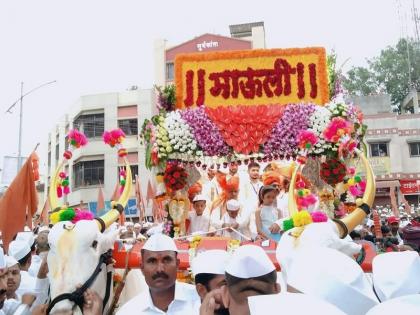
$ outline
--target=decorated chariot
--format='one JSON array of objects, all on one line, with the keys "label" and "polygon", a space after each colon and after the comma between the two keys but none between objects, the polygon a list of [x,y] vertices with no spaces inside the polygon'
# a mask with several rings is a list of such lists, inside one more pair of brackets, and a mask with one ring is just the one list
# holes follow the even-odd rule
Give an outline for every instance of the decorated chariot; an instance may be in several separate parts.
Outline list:
[{"label": "decorated chariot", "polygon": [[[186,220],[190,207],[187,192],[200,178],[200,169],[214,168],[220,172],[231,164],[245,165],[253,161],[273,166],[279,161],[293,164],[289,189],[289,217],[282,220],[283,235],[280,242],[247,240],[259,245],[264,249],[277,267],[276,252],[316,241],[327,246],[334,244],[335,248],[354,253],[365,271],[370,272],[372,259],[376,253],[374,248],[366,243],[356,251],[343,239],[369,215],[375,193],[375,182],[373,172],[364,154],[363,136],[366,130],[362,113],[355,105],[345,103],[337,93],[337,79],[324,48],[309,48],[235,51],[178,55],[175,61],[175,85],[157,89],[159,113],[143,123],[141,134],[146,150],[146,167],[154,173],[157,187],[155,217],[170,222],[170,227],[166,232],[175,238],[181,259],[179,278],[185,278],[191,259],[198,250],[219,249],[235,250],[242,243],[222,237],[187,236]],[[105,304],[110,300],[108,262],[113,257],[115,267],[127,270],[140,267],[142,242],[138,241],[128,247],[121,246],[121,242],[114,242],[117,233],[110,228],[122,215],[131,192],[132,174],[122,142],[124,135],[120,130],[113,130],[104,134],[104,142],[118,149],[118,155],[125,160],[125,169],[120,171],[121,197],[112,202],[112,209],[100,218],[94,218],[88,212],[61,205],[59,201],[62,195],[68,193],[68,177],[61,171],[64,162],[72,157],[71,149],[66,152],[51,181],[49,196],[53,212],[50,219],[55,225],[51,234],[52,246],[49,258],[52,302],[49,311],[56,305],[64,308],[67,301],[80,305],[80,294],[95,282]],[[73,147],[78,148],[86,144],[84,136],[75,130],[68,136]],[[88,266],[80,275],[75,268],[76,251],[83,251],[85,258],[76,265]],[[59,277],[65,270],[69,277]],[[107,248],[113,248],[111,257]],[[82,282],[82,288],[76,288]]]}]

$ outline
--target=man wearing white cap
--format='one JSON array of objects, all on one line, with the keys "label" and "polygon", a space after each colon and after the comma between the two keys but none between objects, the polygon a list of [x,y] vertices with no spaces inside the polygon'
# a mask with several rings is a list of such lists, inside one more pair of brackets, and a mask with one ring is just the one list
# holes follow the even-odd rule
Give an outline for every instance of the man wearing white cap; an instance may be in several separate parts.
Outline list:
[{"label": "man wearing white cap", "polygon": [[6,281],[7,279],[7,291],[6,293],[7,299],[12,299],[19,300],[20,298],[16,293],[16,292],[20,285],[21,281],[21,277],[19,264],[17,260],[11,256],[6,256],[7,274]]},{"label": "man wearing white cap", "polygon": [[134,232],[136,236],[136,237],[140,234],[141,230],[141,224],[139,223],[135,223],[134,226]]},{"label": "man wearing white cap", "polygon": [[214,290],[206,296],[200,308],[200,314],[205,315],[212,314],[223,305],[228,308],[231,315],[249,315],[250,313],[248,302],[248,297],[259,295],[276,294],[280,292],[280,287],[277,281],[277,273],[274,265],[261,247],[253,245],[245,245],[240,247],[235,251],[226,267],[225,273],[227,285],[222,287],[221,290]]},{"label": "man wearing white cap", "polygon": [[136,237],[134,230],[134,226],[133,222],[126,222],[125,225],[126,230],[121,234],[120,238],[122,239],[126,239],[131,238],[135,239]]},{"label": "man wearing white cap", "polygon": [[0,315],[4,314],[2,308],[3,310],[4,303],[6,299],[7,285],[7,269],[6,260],[4,255],[3,248],[0,247]]},{"label": "man wearing white cap", "polygon": [[191,234],[197,232],[205,232],[209,231],[210,219],[209,215],[205,212],[206,206],[207,201],[205,195],[199,194],[194,197],[193,202],[193,211],[190,211],[188,217],[190,222],[189,231],[188,233]]},{"label": "man wearing white cap", "polygon": [[177,257],[178,250],[174,241],[168,236],[161,234],[154,234],[145,243],[141,251],[142,261],[140,267],[142,271],[149,289],[135,297],[126,303],[117,314],[119,315],[138,314],[156,314],[183,315],[194,314],[194,305],[199,298],[195,290],[194,286],[176,281],[179,260]]},{"label": "man wearing white cap", "polygon": [[390,299],[412,294],[420,294],[420,258],[417,252],[411,251],[406,251],[404,252],[390,252],[375,256],[372,263],[372,277],[375,291],[381,302]]},{"label": "man wearing white cap", "polygon": [[283,264],[279,261],[282,268],[282,273],[285,277],[289,292],[298,293],[302,293],[322,299],[334,305],[349,315],[357,315],[364,314],[371,308],[379,303],[373,291],[372,287],[361,268],[354,259],[334,249],[323,247],[315,247],[313,248],[302,248],[293,253],[289,264]]},{"label": "man wearing white cap", "polygon": [[16,293],[19,297],[26,293],[35,293],[35,286],[36,278],[32,277],[28,272],[28,270],[31,264],[31,249],[26,241],[20,240],[15,240],[10,243],[9,246],[8,254],[14,258],[19,262],[19,266],[21,271],[21,283]]},{"label": "man wearing white cap", "polygon": [[214,289],[219,288],[226,284],[225,275],[225,268],[229,258],[229,256],[227,252],[223,250],[208,250],[198,254],[192,261],[191,265],[192,273],[194,276],[195,283],[197,292],[202,301],[207,293]]},{"label": "man wearing white cap", "polygon": [[223,236],[238,240],[242,240],[243,238],[241,235],[234,231],[235,230],[247,237],[251,237],[251,233],[249,228],[250,220],[250,215],[242,211],[240,203],[236,199],[231,199],[227,201],[226,208],[226,212],[218,222],[213,221],[213,226],[217,229],[225,228],[224,229],[221,234]]},{"label": "man wearing white cap", "polygon": [[248,298],[248,302],[250,309],[250,315],[262,315],[271,314],[275,310],[279,314],[283,314],[282,310],[286,314],[290,313],[294,315],[323,314],[321,315],[344,315],[346,314],[335,306],[315,297],[302,294],[298,294],[280,293],[282,294],[253,296]]}]

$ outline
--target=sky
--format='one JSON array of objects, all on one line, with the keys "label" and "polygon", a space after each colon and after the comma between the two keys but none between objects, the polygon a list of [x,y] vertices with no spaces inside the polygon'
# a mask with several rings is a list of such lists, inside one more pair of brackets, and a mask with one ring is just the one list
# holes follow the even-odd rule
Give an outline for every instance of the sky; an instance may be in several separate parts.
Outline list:
[{"label": "sky", "polygon": [[[206,32],[229,36],[229,25],[249,22],[264,21],[267,48],[322,46],[337,52],[340,65],[347,60],[344,69],[366,64],[366,59],[378,55],[381,49],[396,43],[403,33],[411,31],[412,26],[403,27],[398,17],[398,3],[402,3],[403,9],[411,5],[413,0],[317,0],[290,0],[217,0],[205,1],[171,0],[167,1],[157,0],[144,1],[138,0],[78,0],[68,1],[46,0],[0,0],[0,132],[3,136],[0,147],[0,169],[5,155],[17,155],[19,122],[19,111],[16,107],[11,115],[4,111],[20,97],[20,83],[24,81],[24,91],[28,91],[42,84],[54,80],[58,82],[43,87],[24,98],[22,154],[27,156],[38,142],[41,165],[45,165],[48,133],[81,95],[122,91],[133,85],[143,88],[151,88],[154,82],[153,55],[153,43],[156,38],[165,38],[169,45],[176,45]],[[420,0],[415,0],[418,9]]]}]

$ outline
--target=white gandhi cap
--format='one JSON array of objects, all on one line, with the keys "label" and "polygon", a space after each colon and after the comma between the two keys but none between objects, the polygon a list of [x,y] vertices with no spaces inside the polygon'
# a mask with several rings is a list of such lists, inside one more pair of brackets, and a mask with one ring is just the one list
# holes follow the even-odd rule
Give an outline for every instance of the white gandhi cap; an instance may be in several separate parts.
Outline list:
[{"label": "white gandhi cap", "polygon": [[278,314],[289,311],[294,315],[322,314],[323,315],[345,315],[345,313],[333,305],[323,300],[308,295],[293,293],[280,293],[282,294],[249,296],[248,298],[248,302],[251,315],[266,315],[268,310],[273,311]]},{"label": "white gandhi cap", "polygon": [[166,235],[159,233],[155,234],[153,234],[145,243],[142,249],[151,251],[155,252],[160,251],[173,251],[178,252],[178,250],[175,243],[173,239]]},{"label": "white gandhi cap", "polygon": [[275,270],[275,266],[262,248],[258,246],[254,245],[244,245],[236,249],[225,269],[226,273],[238,278],[246,279],[258,277],[265,275]]},{"label": "white gandhi cap", "polygon": [[339,308],[348,315],[355,315],[364,314],[371,308],[378,304],[372,288],[361,267],[357,264],[355,260],[336,250],[324,247],[314,247],[301,249],[295,252],[291,259],[291,263],[287,265],[282,271],[286,274],[286,281],[288,285],[301,292],[307,295],[315,296],[332,304]]},{"label": "white gandhi cap", "polygon": [[240,209],[240,204],[237,200],[233,199],[229,200],[228,200],[226,205],[227,209],[227,210],[232,211],[236,211]]},{"label": "white gandhi cap", "polygon": [[416,251],[405,251],[403,252],[390,252],[375,256],[372,263],[373,283],[379,298],[382,302],[389,299],[405,295],[416,294],[420,293],[420,257]]},{"label": "white gandhi cap", "polygon": [[198,254],[192,261],[191,266],[193,275],[195,276],[198,274],[204,273],[220,275],[225,275],[225,268],[229,258],[229,256],[227,252],[223,250],[208,250]]},{"label": "white gandhi cap", "polygon": [[34,234],[30,231],[26,232],[21,232],[17,233],[16,240],[23,241],[25,241],[28,245],[30,248],[34,244],[35,240]]},{"label": "white gandhi cap", "polygon": [[195,196],[193,200],[193,202],[202,201],[206,201],[206,197],[204,195],[200,194],[199,194]]},{"label": "white gandhi cap", "polygon": [[4,248],[0,247],[0,269],[6,268],[6,260],[3,249]]},{"label": "white gandhi cap", "polygon": [[8,254],[13,257],[17,260],[19,260],[25,257],[31,251],[29,246],[27,242],[20,240],[14,240],[16,241],[12,241],[9,245]]},{"label": "white gandhi cap", "polygon": [[5,256],[6,262],[6,267],[9,268],[13,266],[18,264],[18,262],[14,257],[10,256]]},{"label": "white gandhi cap", "polygon": [[415,294],[413,295],[409,295],[391,299],[380,304],[371,309],[366,315],[376,315],[393,314],[416,315],[420,314],[420,294]]}]

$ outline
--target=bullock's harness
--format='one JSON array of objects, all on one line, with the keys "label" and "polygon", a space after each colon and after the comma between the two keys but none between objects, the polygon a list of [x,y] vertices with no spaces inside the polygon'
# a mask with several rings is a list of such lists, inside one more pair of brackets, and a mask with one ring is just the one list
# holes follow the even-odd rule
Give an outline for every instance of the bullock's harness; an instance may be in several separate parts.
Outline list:
[{"label": "bullock's harness", "polygon": [[[93,284],[99,274],[102,270],[102,264],[108,265],[112,258],[112,251],[110,250],[100,256],[99,261],[94,271],[90,277],[86,281],[82,286],[71,293],[67,293],[61,294],[55,297],[50,303],[47,309],[47,313],[48,315],[56,304],[62,301],[67,300],[74,302],[82,311],[83,307],[84,301],[83,295],[86,290]],[[104,310],[110,296],[111,287],[112,283],[112,271],[107,271],[106,289],[105,296],[103,300],[103,308]]]}]

